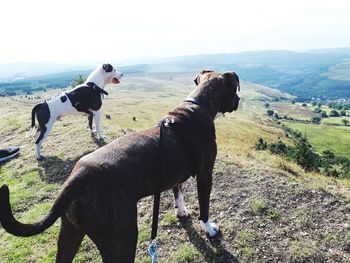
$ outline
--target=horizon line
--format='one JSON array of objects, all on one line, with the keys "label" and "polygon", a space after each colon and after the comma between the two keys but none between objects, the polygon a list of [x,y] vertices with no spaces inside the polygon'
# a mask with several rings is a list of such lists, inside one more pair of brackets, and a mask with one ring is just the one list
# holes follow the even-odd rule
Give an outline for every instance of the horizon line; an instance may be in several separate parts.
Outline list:
[{"label": "horizon line", "polygon": [[[166,59],[186,57],[197,56],[228,54],[238,54],[260,52],[276,52],[280,51],[298,53],[302,53],[316,51],[337,50],[346,49],[350,49],[350,44],[349,46],[331,47],[318,48],[306,49],[294,49],[296,50],[288,49],[266,49],[246,50],[227,52],[203,53],[196,53],[176,55],[162,56],[157,57],[153,56],[148,56],[128,57],[121,59],[112,59],[108,62],[115,62],[124,66],[129,65],[141,64],[145,63],[145,60],[155,61],[160,60]],[[90,60],[80,61],[73,62],[75,61],[56,61],[52,60],[44,61],[36,61],[38,62],[30,61],[22,61],[4,62],[0,62],[0,65],[29,64],[35,64],[39,65],[41,64],[64,65],[69,66],[67,65],[74,66],[86,66],[89,64],[104,63],[99,59],[94,59]]]}]

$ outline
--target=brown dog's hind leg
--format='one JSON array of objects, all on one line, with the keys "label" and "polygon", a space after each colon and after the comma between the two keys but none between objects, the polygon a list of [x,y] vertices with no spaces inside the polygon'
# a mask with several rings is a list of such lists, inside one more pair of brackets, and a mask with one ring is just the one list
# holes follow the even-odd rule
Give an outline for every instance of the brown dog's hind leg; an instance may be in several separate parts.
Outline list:
[{"label": "brown dog's hind leg", "polygon": [[131,208],[133,205],[129,203],[128,206],[123,206],[118,209],[123,210],[118,213],[120,217],[113,219],[110,225],[108,222],[108,227],[106,230],[106,225],[103,226],[103,230],[99,229],[100,226],[96,225],[94,231],[91,233],[88,232],[87,234],[96,245],[101,255],[102,259],[104,263],[133,263],[135,259],[136,248],[137,242],[138,233],[137,224],[137,212],[136,203],[134,208]]},{"label": "brown dog's hind leg", "polygon": [[68,221],[65,215],[61,216],[62,221],[58,242],[58,251],[56,257],[56,263],[71,263],[78,250],[83,238],[85,234],[79,230],[73,225],[69,222]]}]

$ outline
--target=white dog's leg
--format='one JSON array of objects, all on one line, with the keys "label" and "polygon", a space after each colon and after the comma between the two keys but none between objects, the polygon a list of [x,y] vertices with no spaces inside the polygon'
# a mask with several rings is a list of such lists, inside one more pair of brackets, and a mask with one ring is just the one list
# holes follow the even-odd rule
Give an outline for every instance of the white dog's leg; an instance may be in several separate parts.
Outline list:
[{"label": "white dog's leg", "polygon": [[91,111],[88,116],[88,129],[91,135],[93,132],[92,126],[93,120],[93,114]]},{"label": "white dog's leg", "polygon": [[213,223],[210,223],[210,221],[204,222],[201,220],[200,222],[202,227],[206,234],[207,234],[211,237],[213,237],[217,235],[219,231],[219,227]]},{"label": "white dog's leg", "polygon": [[98,137],[98,139],[102,140],[103,138],[104,140],[104,137],[102,133],[101,125],[100,120],[101,114],[100,110],[96,112],[95,113],[95,122],[96,130]]},{"label": "white dog's leg", "polygon": [[41,148],[44,141],[47,137],[51,131],[53,127],[54,123],[56,119],[57,118],[50,118],[50,120],[45,125],[45,129],[44,127],[40,127],[40,133],[39,137],[36,142],[36,148],[37,160],[42,160],[43,158],[42,154],[41,153]]},{"label": "white dog's leg", "polygon": [[182,193],[181,186],[181,185],[176,186],[178,187],[173,188],[174,197],[175,207],[175,213],[177,217],[186,217],[190,214],[189,213],[184,203],[184,197]]},{"label": "white dog's leg", "polygon": [[41,146],[43,141],[42,141],[36,144],[36,154],[37,160],[42,160],[43,158],[42,154],[41,153]]}]

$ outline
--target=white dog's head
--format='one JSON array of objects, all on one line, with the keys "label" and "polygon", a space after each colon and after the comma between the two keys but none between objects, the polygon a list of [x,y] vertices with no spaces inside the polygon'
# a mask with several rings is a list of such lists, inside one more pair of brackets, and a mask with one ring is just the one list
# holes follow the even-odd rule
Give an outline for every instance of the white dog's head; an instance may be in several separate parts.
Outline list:
[{"label": "white dog's head", "polygon": [[103,64],[101,67],[102,71],[105,76],[104,77],[106,85],[108,83],[110,83],[116,84],[120,83],[120,80],[123,75],[122,73],[118,71],[110,64]]}]

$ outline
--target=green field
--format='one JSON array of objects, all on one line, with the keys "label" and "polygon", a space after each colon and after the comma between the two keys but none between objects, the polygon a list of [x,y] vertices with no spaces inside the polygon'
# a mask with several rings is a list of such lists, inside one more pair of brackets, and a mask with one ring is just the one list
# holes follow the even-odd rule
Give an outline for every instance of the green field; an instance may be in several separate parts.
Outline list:
[{"label": "green field", "polygon": [[[317,151],[321,153],[325,150],[330,150],[337,155],[350,158],[350,126],[345,126],[342,121],[344,119],[350,121],[350,116],[342,116],[340,117],[334,117],[322,118],[321,125],[310,123],[304,123],[289,121],[284,121],[285,124],[291,128],[299,131],[306,135],[308,140]],[[313,112],[316,107],[312,106],[311,103],[305,103],[308,105],[303,107],[301,102],[293,104],[289,102],[274,102],[271,107],[281,118],[285,115],[301,120],[310,121],[312,117],[321,116]],[[332,109],[326,105],[322,105],[321,109],[329,114]],[[349,110],[345,112],[349,115]]]},{"label": "green field", "polygon": [[346,157],[350,159],[350,127],[321,125],[289,122],[285,122],[286,125],[293,129],[298,130],[307,136],[307,138],[314,148],[321,154],[324,150],[329,150],[333,152],[337,155]]},{"label": "green field", "polygon": [[336,117],[326,118],[322,119],[322,124],[329,124],[344,125],[342,121],[344,119],[348,120],[350,123],[350,117],[346,116],[341,116],[343,117]]}]

